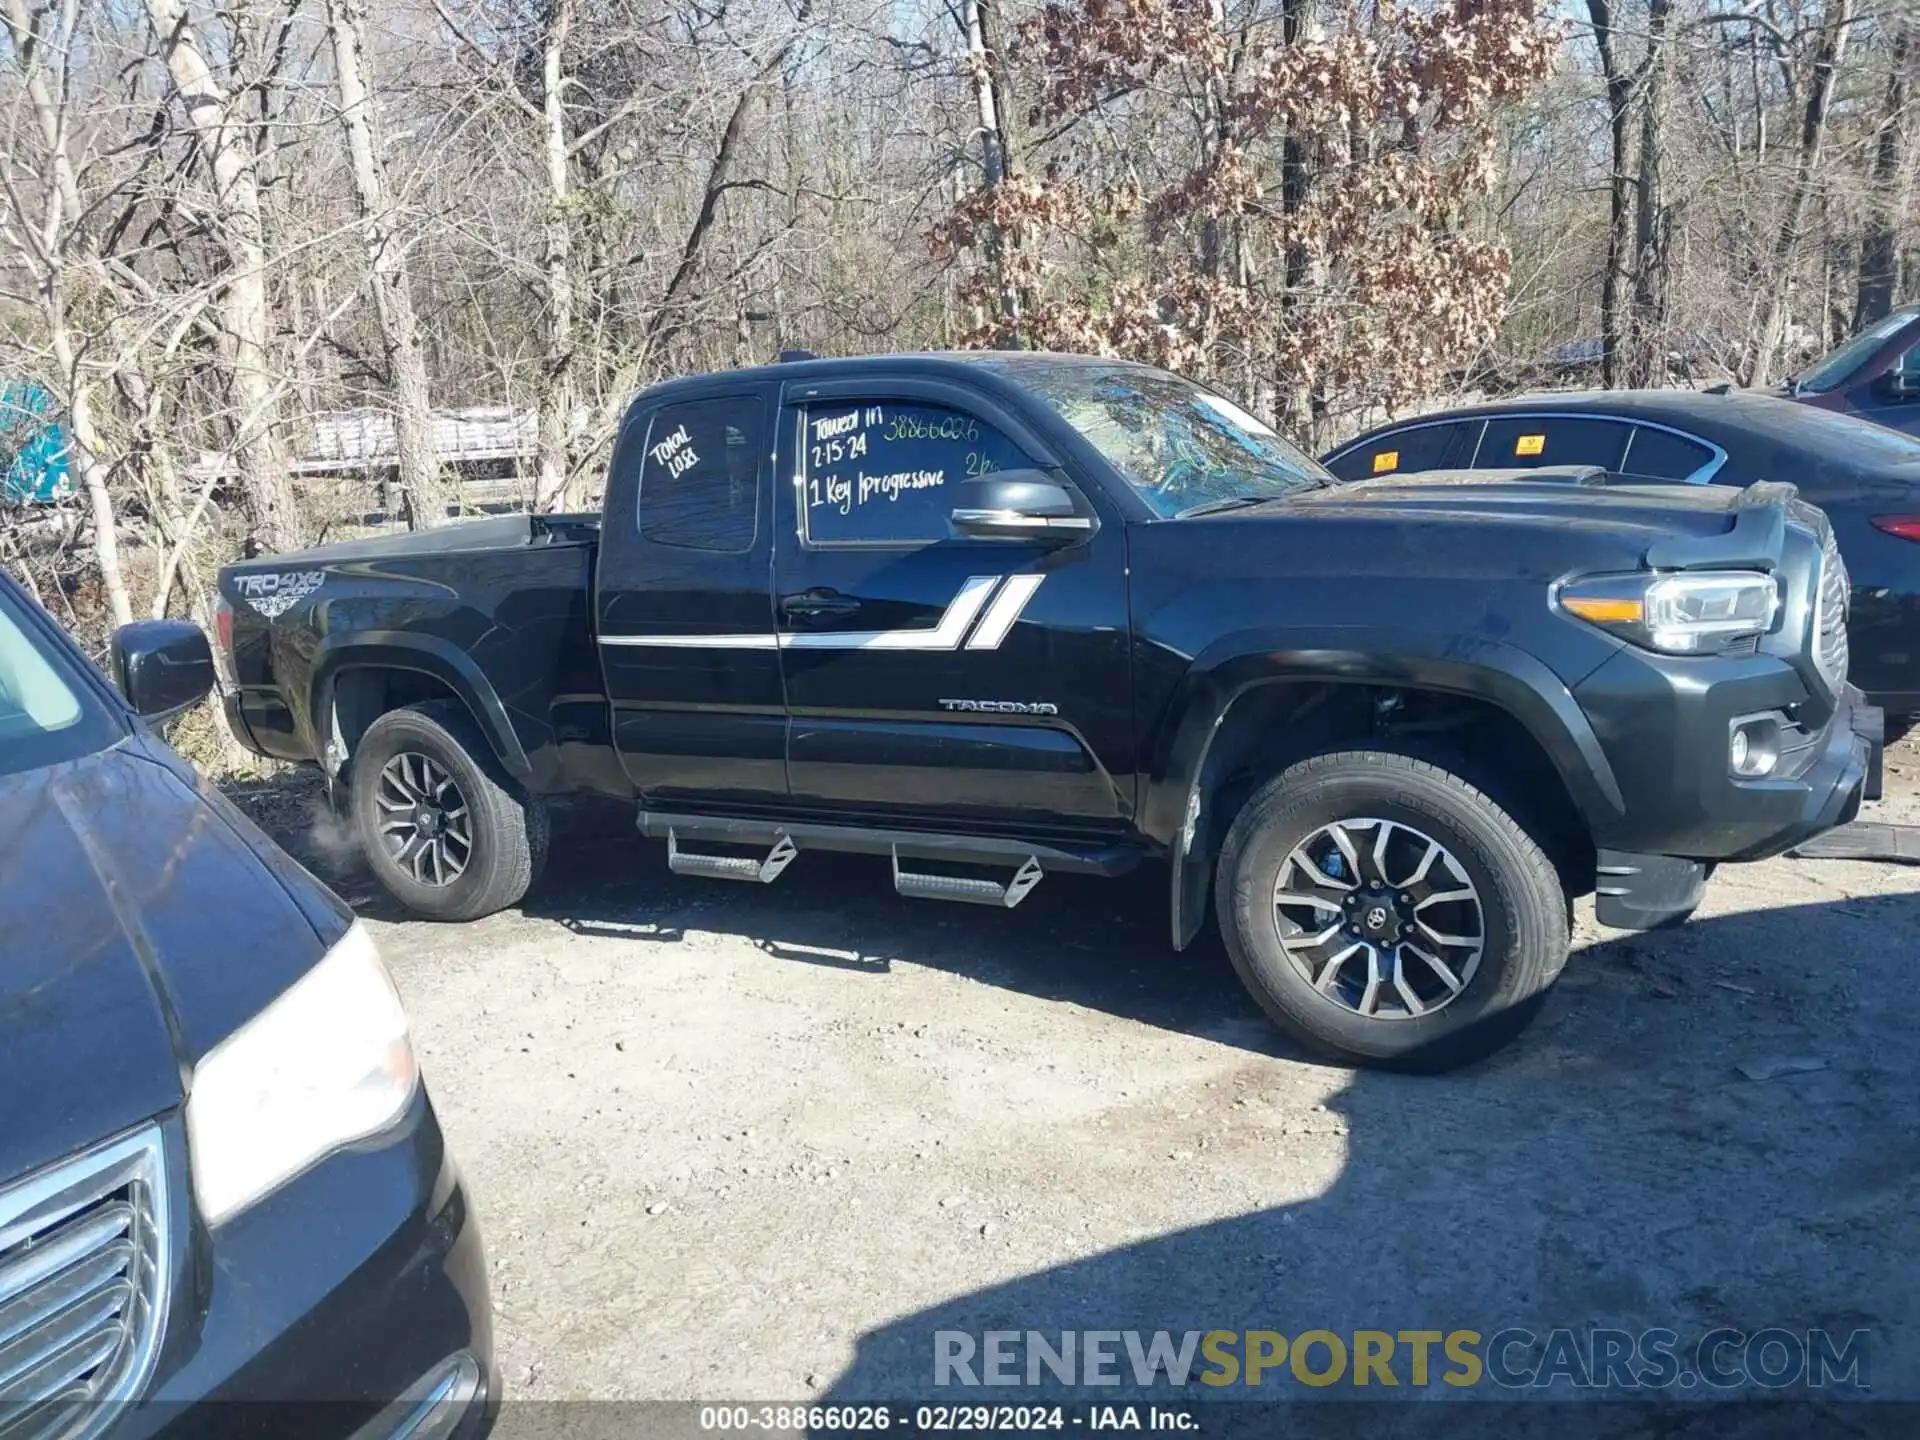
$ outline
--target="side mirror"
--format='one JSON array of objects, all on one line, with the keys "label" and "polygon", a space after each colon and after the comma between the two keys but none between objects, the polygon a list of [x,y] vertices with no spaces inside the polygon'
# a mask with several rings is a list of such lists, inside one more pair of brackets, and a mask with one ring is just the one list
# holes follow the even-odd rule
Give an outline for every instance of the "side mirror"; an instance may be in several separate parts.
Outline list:
[{"label": "side mirror", "polygon": [[1920,400],[1920,373],[1896,367],[1875,378],[1873,385],[1874,392],[1882,399],[1898,402]]},{"label": "side mirror", "polygon": [[197,626],[178,620],[140,621],[120,627],[112,638],[113,675],[123,696],[139,715],[153,721],[164,720],[195,704],[211,691],[215,682],[214,663],[207,637]]},{"label": "side mirror", "polygon": [[964,480],[957,488],[958,502],[949,517],[955,533],[963,538],[1061,545],[1085,541],[1099,527],[1091,506],[1073,485],[1055,473],[1034,469],[1006,470]]}]

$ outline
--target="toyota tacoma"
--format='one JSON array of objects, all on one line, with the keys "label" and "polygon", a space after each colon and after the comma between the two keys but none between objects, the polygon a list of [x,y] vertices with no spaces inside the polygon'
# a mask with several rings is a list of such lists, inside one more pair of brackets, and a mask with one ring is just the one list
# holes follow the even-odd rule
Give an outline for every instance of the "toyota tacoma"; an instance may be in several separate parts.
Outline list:
[{"label": "toyota tacoma", "polygon": [[1342,486],[1253,415],[1196,383],[1141,365],[1073,356],[989,353],[813,360],[679,379],[641,393],[618,431],[601,514],[506,517],[259,558],[222,570],[220,622],[233,729],[261,754],[323,766],[383,886],[418,915],[464,921],[517,902],[548,849],[547,797],[589,791],[627,800],[676,873],[767,883],[816,848],[886,856],[900,894],[1011,908],[1050,872],[1166,874],[1173,947],[1189,946],[1212,906],[1235,970],[1273,1019],[1342,1061],[1437,1070],[1489,1053],[1526,1023],[1567,960],[1571,897],[1593,892],[1602,923],[1638,929],[1684,920],[1716,864],[1770,857],[1852,816],[1877,779],[1880,715],[1847,683],[1846,575],[1824,516],[1783,485],[1640,487],[1588,468],[1506,475],[1426,473]]}]

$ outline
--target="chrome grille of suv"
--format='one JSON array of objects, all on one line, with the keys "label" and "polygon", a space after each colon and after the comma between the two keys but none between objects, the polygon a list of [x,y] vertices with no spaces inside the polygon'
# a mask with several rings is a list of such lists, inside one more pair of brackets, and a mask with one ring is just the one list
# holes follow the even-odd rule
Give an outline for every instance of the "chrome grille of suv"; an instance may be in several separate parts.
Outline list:
[{"label": "chrome grille of suv", "polygon": [[169,1258],[164,1154],[158,1127],[149,1126],[35,1173],[0,1190],[0,1440],[58,1440],[95,1434],[113,1420],[117,1404],[138,1397],[149,1377],[166,1308]]},{"label": "chrome grille of suv", "polygon": [[1850,608],[1850,577],[1829,527],[1823,545],[1813,622],[1814,659],[1823,676],[1836,691],[1846,682],[1849,663],[1849,645],[1846,627]]}]

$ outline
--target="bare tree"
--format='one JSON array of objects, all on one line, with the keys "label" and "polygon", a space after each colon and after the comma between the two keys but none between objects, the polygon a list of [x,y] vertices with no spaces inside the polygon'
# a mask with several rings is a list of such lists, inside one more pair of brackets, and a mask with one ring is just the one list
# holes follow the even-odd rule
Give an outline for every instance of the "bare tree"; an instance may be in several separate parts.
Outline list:
[{"label": "bare tree", "polygon": [[1750,387],[1763,387],[1770,381],[1787,318],[1793,266],[1800,250],[1808,207],[1819,174],[1828,134],[1828,122],[1837,72],[1850,38],[1854,0],[1831,0],[1816,35],[1801,117],[1796,165],[1773,250],[1774,282],[1767,297],[1745,380]]},{"label": "bare tree", "polygon": [[1619,383],[1624,322],[1621,313],[1621,297],[1631,244],[1633,182],[1630,157],[1633,79],[1618,43],[1611,0],[1586,0],[1603,76],[1609,124],[1608,224],[1600,302],[1602,383],[1610,388]]},{"label": "bare tree", "polygon": [[279,432],[279,398],[269,351],[273,326],[268,297],[268,255],[256,169],[256,152],[246,123],[210,69],[184,0],[144,0],[158,47],[214,182],[217,230],[229,262],[222,299],[230,387],[234,403],[235,450],[239,457],[254,522],[260,538],[272,548],[294,548],[304,541],[305,529]]},{"label": "bare tree", "polygon": [[1626,375],[1627,383],[1644,386],[1660,383],[1665,379],[1664,325],[1669,265],[1669,218],[1662,187],[1663,133],[1671,0],[1649,0],[1647,50],[1636,87],[1641,122],[1635,200],[1635,221],[1632,272],[1631,356]]},{"label": "bare tree", "polygon": [[[992,192],[1006,180],[1009,172],[1006,138],[1001,111],[1003,86],[996,86],[995,66],[986,41],[986,17],[993,0],[961,0],[961,22],[965,35],[968,65],[977,111],[983,189]],[[1017,326],[1020,314],[1020,297],[1004,269],[1001,238],[995,225],[986,225],[983,236],[988,262],[997,279],[997,318]]]},{"label": "bare tree", "polygon": [[405,249],[395,228],[368,55],[365,0],[325,0],[342,124],[345,131],[368,265],[368,280],[393,392],[400,485],[412,529],[441,525],[447,518],[448,496],[434,442],[429,378],[414,311]]},{"label": "bare tree", "polygon": [[1862,239],[1853,321],[1855,328],[1865,328],[1890,312],[1899,281],[1900,239],[1908,206],[1907,136],[1911,121],[1914,21],[1903,15],[1894,25],[1888,46],[1888,72],[1884,98],[1874,133],[1867,227]]},{"label": "bare tree", "polygon": [[541,40],[541,131],[547,184],[544,263],[547,286],[545,367],[538,399],[538,466],[534,500],[536,510],[550,510],[564,507],[572,471],[569,448],[574,400],[574,297],[570,203],[570,138],[567,120],[565,55],[572,24],[575,0],[551,0]]},{"label": "bare tree", "polygon": [[79,3],[69,0],[32,14],[21,0],[4,0],[3,15],[52,181],[44,186],[39,216],[33,216],[19,175],[7,174],[6,194],[18,209],[3,227],[36,280],[42,318],[72,437],[70,465],[79,475],[91,517],[96,560],[114,624],[127,624],[134,615],[119,556],[118,519],[109,483],[109,463],[97,419],[97,378],[91,373],[70,315],[72,264],[86,253],[76,236],[84,215],[72,155],[72,114],[64,99],[71,93],[67,70],[72,61]]}]

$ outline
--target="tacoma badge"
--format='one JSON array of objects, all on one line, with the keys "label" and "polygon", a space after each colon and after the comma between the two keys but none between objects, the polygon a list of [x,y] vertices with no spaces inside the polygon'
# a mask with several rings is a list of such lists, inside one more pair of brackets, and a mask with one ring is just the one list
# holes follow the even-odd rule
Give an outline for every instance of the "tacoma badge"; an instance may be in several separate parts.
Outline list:
[{"label": "tacoma badge", "polygon": [[1057,705],[1047,702],[1026,702],[1002,700],[942,699],[938,702],[943,709],[952,711],[1046,715],[1055,715],[1059,714]]}]

